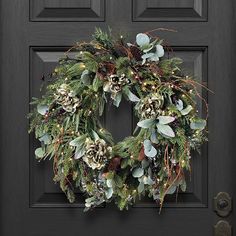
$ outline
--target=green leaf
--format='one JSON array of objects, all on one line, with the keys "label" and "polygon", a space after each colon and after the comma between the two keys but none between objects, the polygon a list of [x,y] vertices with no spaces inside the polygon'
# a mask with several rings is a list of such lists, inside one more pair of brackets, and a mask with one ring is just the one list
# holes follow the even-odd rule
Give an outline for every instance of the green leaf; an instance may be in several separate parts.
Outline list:
[{"label": "green leaf", "polygon": [[52,139],[51,140],[51,136],[49,134],[45,134],[38,139],[46,145],[50,144]]},{"label": "green leaf", "polygon": [[177,102],[176,107],[179,111],[183,110],[183,101],[180,99],[178,99]]},{"label": "green leaf", "polygon": [[76,160],[82,158],[80,157],[84,156],[85,152],[85,150],[83,147],[82,149],[78,147],[77,146],[76,151],[74,156],[74,160],[75,158]]},{"label": "green leaf", "polygon": [[144,169],[140,168],[135,168],[132,172],[132,176],[135,178],[141,178],[139,177],[143,176],[144,172]]},{"label": "green leaf", "polygon": [[70,142],[69,144],[72,146],[76,146],[75,147],[83,145],[85,141],[87,134],[83,134],[85,135],[82,135],[78,137],[71,141]]},{"label": "green leaf", "polygon": [[190,123],[190,128],[195,130],[196,129],[203,130],[206,126],[206,120],[200,119],[198,120],[197,120],[193,122]]},{"label": "green leaf", "polygon": [[139,102],[140,100],[140,98],[139,98],[134,94],[127,88],[126,88],[123,90],[126,95],[127,95],[128,99],[132,102]]},{"label": "green leaf", "polygon": [[137,126],[138,126],[142,128],[149,128],[153,125],[154,125],[156,120],[154,119],[146,119],[141,121],[140,120],[137,124]]},{"label": "green leaf", "polygon": [[48,112],[49,108],[47,105],[39,104],[37,106],[37,110],[39,114],[44,115]]},{"label": "green leaf", "polygon": [[194,108],[190,105],[189,104],[186,108],[180,111],[182,115],[186,115],[190,113],[189,112]]},{"label": "green leaf", "polygon": [[152,145],[150,140],[144,140],[144,154],[148,157],[155,157],[157,153],[157,151]]},{"label": "green leaf", "polygon": [[138,193],[142,193],[144,190],[144,183],[142,182],[140,182],[138,186]]},{"label": "green leaf", "polygon": [[110,199],[112,197],[113,193],[113,189],[111,188],[110,188],[106,190],[105,193],[107,199]]},{"label": "green leaf", "polygon": [[157,126],[158,132],[163,135],[167,137],[173,138],[174,136],[175,138],[175,134],[171,127],[169,125],[159,124],[158,122]]},{"label": "green leaf", "polygon": [[122,93],[117,93],[115,97],[114,96],[113,104],[117,107],[119,107],[119,105],[121,101],[122,97]]},{"label": "green leaf", "polygon": [[168,124],[174,121],[176,119],[174,117],[168,116],[160,116],[158,117],[159,123],[160,124],[164,124],[162,125]]},{"label": "green leaf", "polygon": [[89,74],[89,71],[88,70],[84,70],[82,73],[81,77],[81,81],[86,85],[90,85],[91,83],[91,78]]},{"label": "green leaf", "polygon": [[35,151],[35,154],[37,158],[43,158],[44,157],[46,153],[45,152],[45,148],[44,150],[41,146],[39,149],[38,147]]},{"label": "green leaf", "polygon": [[177,188],[177,186],[175,185],[173,185],[169,187],[167,192],[165,193],[167,194],[171,194],[175,193],[175,192]]}]

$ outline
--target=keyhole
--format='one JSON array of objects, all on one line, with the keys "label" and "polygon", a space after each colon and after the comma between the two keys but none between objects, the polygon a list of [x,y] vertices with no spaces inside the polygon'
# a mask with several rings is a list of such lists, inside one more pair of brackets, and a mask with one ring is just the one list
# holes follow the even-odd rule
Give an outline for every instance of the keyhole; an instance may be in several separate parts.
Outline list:
[{"label": "keyhole", "polygon": [[217,204],[218,208],[221,209],[225,209],[228,205],[228,201],[227,201],[224,199],[220,199]]}]

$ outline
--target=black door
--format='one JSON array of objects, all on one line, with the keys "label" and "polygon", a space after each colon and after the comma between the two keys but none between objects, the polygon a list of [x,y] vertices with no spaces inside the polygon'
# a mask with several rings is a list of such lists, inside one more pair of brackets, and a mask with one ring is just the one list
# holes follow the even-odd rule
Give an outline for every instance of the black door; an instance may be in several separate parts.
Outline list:
[{"label": "black door", "polygon": [[[121,236],[158,235],[207,236],[214,235],[214,226],[218,221],[223,220],[233,225],[233,213],[224,218],[217,215],[214,209],[213,198],[219,191],[227,192],[232,197],[235,183],[234,129],[235,75],[235,16],[236,8],[233,0],[224,1],[216,0],[89,0],[1,0],[1,36],[1,100],[1,152],[0,171],[1,189],[0,204],[0,236],[21,236],[104,235]],[[214,91],[214,95],[202,94],[208,100],[210,117],[208,123],[209,141],[202,149],[201,155],[195,154],[192,159],[193,169],[186,193],[180,194],[177,204],[173,198],[168,199],[160,215],[156,204],[148,200],[142,201],[128,211],[120,212],[112,205],[105,206],[88,213],[83,213],[83,199],[78,192],[80,202],[71,205],[52,180],[52,168],[49,162],[37,163],[34,158],[35,140],[27,134],[29,123],[25,116],[29,111],[29,101],[32,96],[38,96],[41,76],[50,72],[63,52],[77,41],[88,40],[96,27],[107,28],[108,24],[116,32],[120,31],[128,32],[131,39],[138,33],[161,27],[178,30],[177,34],[164,31],[159,32],[160,37],[165,38],[174,49],[174,54],[184,59],[186,69],[203,81],[208,83],[208,87]],[[119,111],[109,108],[106,117],[106,126],[118,140],[130,134],[133,128],[131,105],[124,103]],[[225,227],[220,235],[228,235]]]}]

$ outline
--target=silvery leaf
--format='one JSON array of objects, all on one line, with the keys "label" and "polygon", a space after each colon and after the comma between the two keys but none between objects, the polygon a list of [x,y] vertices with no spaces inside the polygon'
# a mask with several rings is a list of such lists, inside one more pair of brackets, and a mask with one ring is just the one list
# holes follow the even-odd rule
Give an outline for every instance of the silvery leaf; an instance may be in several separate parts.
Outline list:
[{"label": "silvery leaf", "polygon": [[148,176],[144,176],[143,181],[143,183],[149,185],[153,185],[155,182],[149,177],[151,176],[146,177]]},{"label": "silvery leaf", "polygon": [[166,193],[167,194],[171,194],[175,193],[175,192],[177,188],[175,185],[173,185],[169,187]]},{"label": "silvery leaf", "polygon": [[156,45],[156,55],[159,57],[163,57],[164,55],[164,49],[162,45]]},{"label": "silvery leaf", "polygon": [[180,99],[178,99],[177,102],[176,107],[179,111],[183,110],[183,101]]},{"label": "silvery leaf", "polygon": [[81,75],[81,81],[86,85],[90,85],[91,83],[91,79],[89,75],[89,71],[88,70],[84,70]]},{"label": "silvery leaf", "polygon": [[168,124],[174,121],[176,119],[174,117],[168,116],[159,116],[158,119],[159,119],[159,123],[164,125],[167,124]]},{"label": "silvery leaf", "polygon": [[186,115],[194,108],[190,105],[189,104],[186,108],[180,111],[182,115]]},{"label": "silvery leaf", "polygon": [[107,179],[106,182],[108,188],[112,188],[113,184],[112,186],[113,180],[111,179]]},{"label": "silvery leaf", "polygon": [[43,158],[45,155],[45,151],[41,146],[39,149],[38,147],[35,151],[35,156],[38,158]]},{"label": "silvery leaf", "polygon": [[105,193],[107,199],[110,199],[112,197],[113,193],[113,189],[111,188],[110,188],[106,190]]},{"label": "silvery leaf", "polygon": [[92,131],[93,136],[95,140],[95,141],[99,139],[100,139],[97,133],[93,130]]},{"label": "silvery leaf", "polygon": [[141,47],[145,45],[148,45],[150,43],[150,39],[148,35],[141,33],[139,33],[136,37],[136,43]]},{"label": "silvery leaf", "polygon": [[144,190],[144,183],[140,182],[138,186],[138,193],[142,193]]},{"label": "silvery leaf", "polygon": [[117,107],[119,107],[119,105],[121,101],[122,97],[122,93],[117,93],[115,97],[114,98],[113,104]]},{"label": "silvery leaf", "polygon": [[145,53],[147,54],[143,54],[141,58],[143,59],[147,59],[152,57],[156,54],[152,53]]},{"label": "silvery leaf", "polygon": [[137,124],[137,126],[141,127],[142,128],[149,128],[155,123],[155,119],[144,119],[146,120],[139,121]]},{"label": "silvery leaf", "polygon": [[159,61],[159,57],[155,54],[153,56],[149,58],[151,62],[152,61],[158,62]]},{"label": "silvery leaf", "polygon": [[196,120],[198,121],[191,122],[190,125],[191,129],[196,129],[203,130],[206,126],[206,120]]},{"label": "silvery leaf", "polygon": [[71,141],[70,142],[69,144],[72,146],[79,146],[83,145],[87,135],[85,134],[86,135],[82,135],[78,137]]},{"label": "silvery leaf", "polygon": [[145,140],[144,143],[144,154],[148,157],[155,157],[157,153],[157,151],[152,145],[150,140]]},{"label": "silvery leaf", "polygon": [[124,91],[127,96],[128,97],[130,101],[134,102],[138,102],[141,100],[127,88],[124,90]]},{"label": "silvery leaf", "polygon": [[158,122],[157,126],[158,132],[161,134],[166,136],[167,137],[171,137],[169,138],[175,137],[175,134],[171,127],[169,125],[159,124]]},{"label": "silvery leaf", "polygon": [[141,178],[139,177],[143,176],[144,172],[144,169],[140,168],[135,168],[132,172],[132,176],[135,178]]},{"label": "silvery leaf", "polygon": [[49,134],[45,134],[38,139],[45,144],[46,144],[46,145],[51,143],[51,136]]},{"label": "silvery leaf", "polygon": [[159,142],[157,138],[157,133],[154,131],[153,131],[150,137],[151,142],[156,144],[160,143]]},{"label": "silvery leaf", "polygon": [[105,82],[103,88],[104,91],[106,92],[110,92],[110,83],[109,82]]},{"label": "silvery leaf", "polygon": [[85,151],[85,149],[81,149],[77,147],[76,150],[74,157],[74,159],[77,159],[75,160],[80,159],[83,155],[84,157]]},{"label": "silvery leaf", "polygon": [[39,114],[44,115],[48,112],[49,108],[47,105],[38,104],[37,106],[37,110]]}]

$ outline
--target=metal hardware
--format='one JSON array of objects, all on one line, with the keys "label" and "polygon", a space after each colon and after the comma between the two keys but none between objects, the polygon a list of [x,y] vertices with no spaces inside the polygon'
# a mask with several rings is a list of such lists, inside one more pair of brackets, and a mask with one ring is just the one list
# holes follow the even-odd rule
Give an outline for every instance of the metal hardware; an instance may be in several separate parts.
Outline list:
[{"label": "metal hardware", "polygon": [[224,192],[219,192],[215,198],[214,196],[214,209],[219,216],[224,217],[228,216],[230,213],[232,209],[232,200],[228,193]]},{"label": "metal hardware", "polygon": [[221,221],[218,221],[216,225],[214,227],[214,236],[232,236],[232,228],[228,222],[223,220],[219,220]]}]

